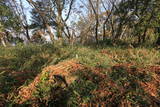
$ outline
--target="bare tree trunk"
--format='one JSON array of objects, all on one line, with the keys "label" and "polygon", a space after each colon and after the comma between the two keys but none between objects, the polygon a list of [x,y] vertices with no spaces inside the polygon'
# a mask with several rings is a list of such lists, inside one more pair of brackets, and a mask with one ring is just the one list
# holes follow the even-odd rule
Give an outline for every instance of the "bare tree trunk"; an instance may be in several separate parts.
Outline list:
[{"label": "bare tree trunk", "polygon": [[0,32],[0,39],[3,46],[6,47],[7,45],[6,44],[5,37],[5,33],[4,32]]},{"label": "bare tree trunk", "polygon": [[110,13],[103,24],[103,41],[105,39],[106,33],[106,25],[111,15],[112,10]]},{"label": "bare tree trunk", "polygon": [[115,37],[115,39],[118,39],[122,33],[123,29],[123,25],[121,21],[120,23],[117,30]]},{"label": "bare tree trunk", "polygon": [[[64,21],[64,25],[67,31],[67,35],[68,39],[71,39],[71,35],[70,30],[66,23]],[[65,31],[64,30],[64,32],[65,32]]]},{"label": "bare tree trunk", "polygon": [[142,37],[142,42],[144,43],[146,38],[147,30],[148,28],[146,26],[143,34]]},{"label": "bare tree trunk", "polygon": [[106,24],[103,24],[103,40],[105,40],[106,34]]},{"label": "bare tree trunk", "polygon": [[105,39],[106,33],[106,25],[109,20],[110,17],[114,8],[113,5],[110,11],[106,10],[108,9],[106,8],[104,3],[103,0],[101,0],[103,6],[105,10],[107,15],[108,15],[105,20],[103,24],[103,41]]},{"label": "bare tree trunk", "polygon": [[160,31],[159,33],[158,36],[159,34],[157,41],[156,40],[156,45],[160,45]]},{"label": "bare tree trunk", "polygon": [[62,8],[60,2],[61,1],[56,1],[57,3],[58,8],[57,6],[58,13],[57,20],[57,31],[58,35],[57,35],[59,39],[62,38],[62,28],[63,30],[62,23]]},{"label": "bare tree trunk", "polygon": [[31,39],[29,34],[29,30],[28,25],[25,27],[26,35],[27,38],[30,42]]},{"label": "bare tree trunk", "polygon": [[46,26],[49,33],[50,38],[53,43],[54,40],[54,35],[51,30],[51,27],[47,24],[44,25]]},{"label": "bare tree trunk", "polygon": [[[74,0],[71,0],[69,6],[68,12],[66,17],[64,20],[62,17],[63,6],[61,5],[61,1],[59,0],[60,1],[56,0],[55,2],[57,6],[58,13],[57,20],[57,27],[58,25],[57,30],[59,40],[61,37],[62,39],[63,34],[62,36],[63,32],[64,32],[64,33],[67,37],[68,38],[70,39],[71,35],[69,29],[69,28],[66,23],[66,22],[69,18],[71,12],[72,6],[74,2]],[[67,33],[66,33],[64,29],[68,30],[67,31]]]},{"label": "bare tree trunk", "polygon": [[99,20],[99,13],[98,15],[99,11],[98,12],[99,8],[99,0],[96,1],[96,8],[94,7],[92,2],[93,1],[89,0],[89,2],[94,13],[96,22],[95,31],[95,38],[97,45],[98,43],[98,34]]},{"label": "bare tree trunk", "polygon": [[122,39],[124,34],[125,34],[125,32],[127,28],[127,26],[125,26],[123,30],[122,28],[122,32],[120,36],[120,39]]},{"label": "bare tree trunk", "polygon": [[99,22],[97,17],[96,23],[95,36],[96,42],[98,45],[98,30]]},{"label": "bare tree trunk", "polygon": [[141,37],[142,36],[138,35],[138,44],[142,43],[141,42]]},{"label": "bare tree trunk", "polygon": [[1,38],[1,42],[4,47],[6,47],[6,44],[4,38]]},{"label": "bare tree trunk", "polygon": [[113,18],[112,16],[111,26],[111,30],[112,34],[111,32],[112,35],[111,35],[113,39],[115,32],[114,25]]},{"label": "bare tree trunk", "polygon": [[142,41],[144,44],[146,36],[148,28],[148,25],[149,25],[151,20],[154,15],[154,11],[153,10],[150,17],[147,21],[147,24],[149,24],[145,26],[145,28],[144,32],[142,36],[142,40],[144,41]]}]

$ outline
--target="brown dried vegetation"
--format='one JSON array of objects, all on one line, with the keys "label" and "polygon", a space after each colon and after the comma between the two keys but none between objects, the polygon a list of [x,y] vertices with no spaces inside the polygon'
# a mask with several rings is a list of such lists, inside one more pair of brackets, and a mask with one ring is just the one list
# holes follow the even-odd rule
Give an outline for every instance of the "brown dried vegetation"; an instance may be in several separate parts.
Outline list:
[{"label": "brown dried vegetation", "polygon": [[[27,86],[22,87],[19,92],[19,96],[20,96],[17,103],[21,104],[27,101],[28,100],[35,100],[33,93],[36,89],[36,85],[41,81],[41,77],[44,72],[49,72],[49,77],[48,84],[53,83],[55,83],[53,77],[58,75],[62,77],[66,80],[65,84],[63,80],[63,84],[59,87],[67,88],[74,82],[78,80],[78,78],[80,78],[78,74],[81,73],[85,79],[91,81],[96,84],[97,84],[97,88],[96,89],[91,91],[93,98],[91,98],[90,102],[86,103],[82,103],[81,100],[83,99],[79,98],[79,104],[84,107],[92,107],[100,105],[105,107],[106,106],[110,107],[114,106],[123,107],[130,107],[134,106],[133,102],[129,100],[127,100],[127,95],[134,95],[131,97],[136,97],[135,95],[139,93],[134,92],[139,89],[143,90],[145,95],[144,94],[144,99],[147,99],[149,103],[147,106],[153,107],[153,105],[158,107],[160,103],[159,90],[160,82],[159,77],[160,67],[158,66],[151,66],[144,68],[137,68],[132,64],[117,64],[113,66],[110,68],[105,69],[101,68],[90,68],[78,63],[77,61],[73,60],[68,60],[70,61],[65,61],[55,65],[44,68],[42,73],[37,76],[32,83]],[[118,80],[114,80],[110,75],[113,71],[118,71],[123,69],[126,74],[131,76],[137,77],[139,78],[134,78],[128,81],[127,80],[123,82],[122,83],[121,85],[116,82]],[[147,75],[151,72],[153,74],[149,75],[152,77],[142,77]],[[54,90],[55,93],[61,93],[65,90],[61,90],[61,92],[58,92],[58,90]],[[135,83],[138,87],[132,87]],[[146,80],[144,79],[149,79],[147,78],[151,78],[151,80]],[[141,106],[143,106],[137,102],[135,102]],[[107,74],[103,73],[106,72]]]}]

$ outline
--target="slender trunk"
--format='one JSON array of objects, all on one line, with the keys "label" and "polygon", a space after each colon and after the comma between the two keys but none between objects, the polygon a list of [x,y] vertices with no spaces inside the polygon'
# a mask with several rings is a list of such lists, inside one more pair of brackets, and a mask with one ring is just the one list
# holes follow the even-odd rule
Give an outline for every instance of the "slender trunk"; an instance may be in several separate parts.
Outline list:
[{"label": "slender trunk", "polygon": [[141,36],[139,34],[138,39],[138,44],[142,43],[141,42]]},{"label": "slender trunk", "polygon": [[2,45],[5,47],[6,47],[6,44],[4,38],[1,38]]},{"label": "slender trunk", "polygon": [[47,24],[44,25],[46,26],[49,33],[50,38],[52,41],[53,43],[54,39],[54,36],[49,25]]},{"label": "slender trunk", "polygon": [[122,32],[120,36],[120,39],[122,39],[125,32],[127,28],[127,26],[125,26],[124,31],[122,28]]},{"label": "slender trunk", "polygon": [[160,45],[160,32],[157,40],[156,43],[156,45]]},{"label": "slender trunk", "polygon": [[65,23],[65,27],[67,31],[68,37],[67,35],[68,39],[71,39],[71,36],[69,28]]},{"label": "slender trunk", "polygon": [[111,34],[112,40],[114,38],[114,34],[115,32],[114,27],[114,23],[113,18],[112,16],[111,23]]},{"label": "slender trunk", "polygon": [[26,35],[26,36],[29,42],[31,39],[29,33],[29,31],[28,26],[25,27]]},{"label": "slender trunk", "polygon": [[99,30],[98,32],[99,22],[99,0],[97,0],[96,7],[96,15],[95,13],[96,17],[96,32],[95,30],[96,36],[96,42],[98,45],[98,34]]},{"label": "slender trunk", "polygon": [[8,31],[5,31],[4,34],[6,38],[6,42],[4,43],[9,42],[10,42],[10,37],[8,36],[10,36]]},{"label": "slender trunk", "polygon": [[96,22],[95,31],[95,38],[97,45],[98,43],[98,33],[99,19],[99,0],[96,1],[96,9],[92,3],[92,0],[89,0],[89,2],[94,13]]},{"label": "slender trunk", "polygon": [[96,42],[98,45],[98,30],[99,22],[98,17],[97,15],[96,22],[95,35]]},{"label": "slender trunk", "polygon": [[62,38],[62,30],[63,28],[62,27],[61,16],[58,15],[57,23],[58,21],[57,25],[58,23],[57,30],[58,35],[57,35],[59,39]]},{"label": "slender trunk", "polygon": [[145,40],[147,31],[148,28],[146,26],[143,34],[142,37],[142,41],[144,44]]},{"label": "slender trunk", "polygon": [[[66,25],[66,21],[62,19],[63,25],[62,27],[61,25],[62,31],[60,32],[64,32],[65,36],[69,39],[71,38],[71,35],[70,30],[67,24]],[[67,32],[65,32],[64,28],[65,28]]]},{"label": "slender trunk", "polygon": [[62,28],[63,30],[62,25],[63,27],[62,22],[62,10],[63,8],[60,2],[60,1],[57,0],[56,2],[57,6],[58,13],[57,20],[57,25],[58,23],[57,28],[57,33],[58,39],[61,39],[62,37]]},{"label": "slender trunk", "polygon": [[[104,23],[103,24],[103,41],[105,39],[106,33],[106,25],[112,13],[113,9],[113,6],[110,13],[109,13],[107,18],[106,18]],[[106,9],[106,11],[107,11],[107,10]]]},{"label": "slender trunk", "polygon": [[118,39],[122,33],[122,31],[123,25],[121,21],[117,30],[117,32],[115,36],[115,39]]},{"label": "slender trunk", "polygon": [[106,32],[106,24],[103,24],[103,40],[105,40]]},{"label": "slender trunk", "polygon": [[146,20],[147,24],[145,27],[144,34],[143,32],[142,39],[143,41],[141,42],[145,42],[146,34],[147,34],[148,26],[150,23],[154,15],[154,11],[153,10],[150,17],[147,21]]}]

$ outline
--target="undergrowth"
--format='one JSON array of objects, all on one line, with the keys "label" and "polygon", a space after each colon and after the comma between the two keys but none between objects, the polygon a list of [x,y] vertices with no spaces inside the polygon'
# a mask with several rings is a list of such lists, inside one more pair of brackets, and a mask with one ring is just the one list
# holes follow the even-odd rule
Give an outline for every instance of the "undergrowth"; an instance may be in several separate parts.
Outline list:
[{"label": "undergrowth", "polygon": [[[151,70],[143,72],[136,72],[142,68],[146,68],[150,66],[160,66],[160,51],[153,48],[129,48],[131,47],[126,48],[118,46],[117,47],[107,46],[88,46],[74,45],[76,46],[66,45],[62,46],[58,45],[47,44],[39,45],[32,44],[28,45],[16,45],[18,46],[3,48],[5,47],[0,47],[0,104],[7,104],[14,105],[14,101],[11,101],[8,94],[14,94],[19,87],[23,85],[27,85],[32,82],[32,81],[37,74],[41,73],[42,69],[50,65],[54,65],[65,60],[74,59],[79,61],[82,65],[92,69],[77,72],[76,74],[79,78],[68,87],[64,89],[58,89],[63,91],[64,93],[59,92],[55,101],[55,97],[51,96],[53,94],[52,90],[57,86],[47,84],[48,77],[45,73],[41,79],[41,83],[37,85],[37,90],[33,95],[39,100],[35,103],[41,103],[47,106],[63,106],[61,105],[69,106],[73,106],[92,104],[104,104],[104,102],[108,102],[107,105],[116,105],[121,103],[124,101],[128,101],[133,106],[149,106],[151,103],[147,95],[148,95],[140,84],[141,82],[148,83],[154,80],[155,74]],[[129,73],[127,68],[120,67],[111,69],[113,66],[119,64],[133,65],[130,67],[131,71]],[[98,74],[93,70],[98,68]],[[31,104],[34,102],[30,101],[25,104]],[[111,85],[109,81],[115,82]],[[101,73],[107,77],[104,78]]]}]

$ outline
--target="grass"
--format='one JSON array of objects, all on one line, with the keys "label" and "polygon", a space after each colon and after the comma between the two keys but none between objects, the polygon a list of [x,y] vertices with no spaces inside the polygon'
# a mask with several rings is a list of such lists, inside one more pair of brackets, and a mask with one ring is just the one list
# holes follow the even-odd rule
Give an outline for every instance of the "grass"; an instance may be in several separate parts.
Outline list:
[{"label": "grass", "polygon": [[[114,47],[110,45],[108,46],[85,46],[77,45],[73,46],[67,45],[55,45],[49,44],[39,45],[31,44],[29,45],[18,45],[14,47],[9,47],[5,48],[0,46],[0,88],[1,86],[0,95],[0,104],[2,103],[6,105],[15,105],[14,97],[9,98],[5,96],[15,96],[19,87],[23,85],[27,85],[32,82],[35,76],[41,72],[43,68],[50,65],[54,65],[65,60],[75,59],[79,61],[83,65],[89,69],[82,71],[77,71],[78,79],[69,86],[68,88],[64,89],[62,95],[64,98],[57,98],[57,100],[52,99],[50,95],[52,94],[51,91],[54,87],[54,86],[46,84],[47,80],[47,74],[40,79],[44,80],[37,86],[38,91],[33,94],[37,99],[41,99],[37,102],[45,103],[47,105],[54,105],[61,106],[58,104],[62,103],[63,105],[74,106],[93,103],[94,104],[108,102],[108,105],[116,105],[126,101],[127,100],[133,106],[147,106],[151,104],[151,102],[147,96],[146,92],[140,84],[145,83],[149,84],[151,81],[155,81],[154,78],[156,74],[146,67],[153,66],[160,66],[160,51],[153,48],[126,48],[119,46]],[[25,77],[25,80],[20,81],[19,77]],[[32,104],[34,102],[30,101],[29,103],[26,102],[26,104]],[[115,65],[119,67],[116,70],[114,67]],[[128,69],[134,72],[132,73],[128,72]],[[126,66],[128,67],[121,67],[121,64]],[[104,74],[107,77],[103,77]],[[103,96],[99,96],[102,94]],[[61,101],[63,100],[63,104]],[[113,81],[114,83],[110,82]],[[99,69],[97,70],[93,69]]]},{"label": "grass", "polygon": [[3,48],[1,48],[0,59],[0,67],[8,68],[8,69],[17,71],[30,70],[37,70],[37,71],[41,69],[41,68],[45,63],[54,51],[56,51],[56,47],[55,49],[52,45],[48,44],[42,46],[38,45],[30,44],[32,45],[28,45],[24,46],[25,45],[19,45],[15,47]]}]

